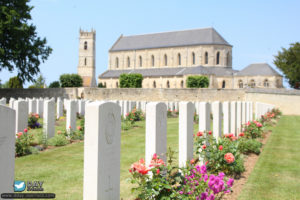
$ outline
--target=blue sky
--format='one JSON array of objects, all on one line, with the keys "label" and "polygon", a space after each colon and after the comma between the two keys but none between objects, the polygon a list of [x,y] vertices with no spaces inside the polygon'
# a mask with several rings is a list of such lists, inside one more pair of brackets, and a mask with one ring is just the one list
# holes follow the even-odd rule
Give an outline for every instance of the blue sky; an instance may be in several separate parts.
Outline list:
[{"label": "blue sky", "polygon": [[[79,29],[89,30],[93,27],[96,31],[96,77],[107,69],[109,49],[121,34],[128,35],[180,30],[208,27],[214,27],[233,47],[233,68],[240,70],[252,63],[266,62],[276,69],[273,63],[273,56],[283,47],[289,47],[289,43],[299,42],[300,30],[300,1],[296,0],[252,0],[247,1],[229,0],[225,1],[215,0],[171,0],[154,0],[150,1],[140,0],[111,0],[107,1],[99,0],[34,0],[29,3],[35,7],[31,13],[33,18],[32,23],[37,26],[38,35],[47,39],[49,45],[53,48],[53,52],[45,63],[40,66],[41,72],[46,79],[47,84],[58,79],[62,73],[77,73],[78,57]],[[0,77],[3,83],[16,74],[1,70]],[[31,84],[26,82],[26,86]]]}]

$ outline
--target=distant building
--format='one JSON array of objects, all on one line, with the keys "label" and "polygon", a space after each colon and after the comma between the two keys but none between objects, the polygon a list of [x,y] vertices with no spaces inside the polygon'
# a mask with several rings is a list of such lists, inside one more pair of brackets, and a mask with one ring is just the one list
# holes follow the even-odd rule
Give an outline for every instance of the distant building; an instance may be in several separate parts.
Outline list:
[{"label": "distant building", "polygon": [[86,87],[96,87],[95,66],[95,49],[96,33],[93,29],[91,32],[88,32],[80,30],[79,47],[79,54],[78,73],[82,78],[83,80],[83,86]]},{"label": "distant building", "polygon": [[139,73],[143,75],[144,79],[142,85],[143,88],[186,88],[186,80],[189,75],[203,75],[208,77],[210,81],[209,88],[227,88],[225,89],[252,87],[278,88],[282,87],[282,76],[275,71],[272,67],[265,63],[250,65],[241,71],[232,69],[232,46],[213,28],[198,29],[140,35],[126,36],[121,35],[114,44],[109,51],[109,69],[103,73],[98,78],[98,83],[101,83],[108,88],[119,88],[119,76],[123,73]]}]

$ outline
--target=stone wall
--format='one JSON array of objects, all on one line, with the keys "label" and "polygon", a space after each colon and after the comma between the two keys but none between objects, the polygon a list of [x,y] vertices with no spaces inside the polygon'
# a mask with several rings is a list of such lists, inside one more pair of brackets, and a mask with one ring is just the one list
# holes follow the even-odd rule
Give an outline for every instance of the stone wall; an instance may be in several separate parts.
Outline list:
[{"label": "stone wall", "polygon": [[285,115],[300,115],[300,91],[283,89],[208,89],[165,89],[161,88],[151,89],[145,89],[141,88],[137,89],[125,88],[121,89],[119,88],[115,89],[97,88],[48,88],[46,89],[0,89],[0,99],[5,96],[7,100],[11,97],[17,98],[19,97],[23,98],[30,97],[28,98],[39,97],[52,97],[75,98],[80,97],[93,100],[120,100],[153,101],[228,101],[249,101],[267,103],[272,104],[281,109]]}]

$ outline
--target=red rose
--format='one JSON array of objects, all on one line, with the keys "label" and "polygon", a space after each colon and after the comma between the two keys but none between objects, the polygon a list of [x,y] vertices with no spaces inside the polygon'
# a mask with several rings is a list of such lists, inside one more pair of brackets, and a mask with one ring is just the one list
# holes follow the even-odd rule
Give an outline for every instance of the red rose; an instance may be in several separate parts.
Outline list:
[{"label": "red rose", "polygon": [[223,150],[223,146],[221,144],[219,147],[220,152],[221,151]]},{"label": "red rose", "polygon": [[199,131],[198,133],[197,131],[197,135],[198,137],[203,136],[203,133]]},{"label": "red rose", "polygon": [[206,149],[206,145],[204,145],[203,144],[202,149]]},{"label": "red rose", "polygon": [[235,158],[233,154],[231,153],[226,153],[224,156],[224,158],[228,164],[230,164],[234,162],[235,160]]},{"label": "red rose", "polygon": [[208,134],[211,135],[212,133],[212,131],[208,131]]},{"label": "red rose", "polygon": [[158,174],[159,176],[160,171],[158,168],[156,171],[157,176]]},{"label": "red rose", "polygon": [[192,158],[190,161],[190,164],[194,164],[195,162],[194,158],[193,160]]},{"label": "red rose", "polygon": [[245,136],[244,135],[244,133],[242,132],[238,135],[241,137]]},{"label": "red rose", "polygon": [[28,131],[28,129],[25,128],[24,131],[26,134]]}]

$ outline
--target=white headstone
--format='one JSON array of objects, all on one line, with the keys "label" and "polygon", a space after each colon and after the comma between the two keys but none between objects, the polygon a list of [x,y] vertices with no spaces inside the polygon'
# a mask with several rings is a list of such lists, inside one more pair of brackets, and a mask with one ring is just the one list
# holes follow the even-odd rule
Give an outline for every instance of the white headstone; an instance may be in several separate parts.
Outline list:
[{"label": "white headstone", "polygon": [[129,114],[130,110],[129,112],[129,103],[126,99],[124,102],[123,100],[124,106],[124,107],[123,111],[124,109],[123,113],[123,117],[126,118],[127,114]]},{"label": "white headstone", "polygon": [[37,109],[36,111],[37,107],[37,101],[35,99],[31,99],[28,101],[29,105],[29,111],[27,112],[32,113],[37,113]]},{"label": "white headstone", "polygon": [[253,119],[253,102],[250,102],[250,121],[254,120]]},{"label": "white headstone", "polygon": [[226,101],[227,102],[223,102],[222,106],[223,114],[223,133],[226,134],[230,133],[231,118],[230,107],[230,102]]},{"label": "white headstone", "polygon": [[211,108],[210,103],[206,102],[199,102],[199,131],[204,132],[202,131],[207,131],[211,130],[211,119],[210,121]]},{"label": "white headstone", "polygon": [[59,97],[57,100],[57,104],[56,107],[57,105],[56,118],[58,119],[63,116],[63,102]]},{"label": "white headstone", "polygon": [[37,102],[37,113],[41,118],[43,115],[44,101],[43,99],[38,99]]},{"label": "white headstone", "polygon": [[16,111],[16,132],[23,132],[24,130],[24,129],[28,127],[28,102],[24,100],[19,100],[14,102],[14,108]]},{"label": "white headstone", "polygon": [[230,125],[231,123],[230,128],[230,133],[232,133],[236,136],[237,136],[236,127],[237,111],[237,103],[236,101],[232,101],[230,104]]},{"label": "white headstone", "polygon": [[14,105],[15,99],[14,98],[10,98],[9,103],[9,107],[13,109],[14,109]]},{"label": "white headstone", "polygon": [[146,151],[145,159],[146,165],[150,164],[150,162],[152,158],[155,153],[162,159],[166,162],[167,142],[167,107],[165,103],[159,102],[151,102],[146,105],[146,138],[145,153]]},{"label": "white headstone", "polygon": [[246,104],[246,122],[249,122],[250,120],[250,102],[247,101]]},{"label": "white headstone", "polygon": [[178,110],[179,107],[179,102],[174,102],[175,109],[178,113],[179,109]]},{"label": "white headstone", "polygon": [[193,157],[193,135],[194,127],[193,129],[195,107],[193,103],[189,102],[180,102],[179,105],[180,110],[179,115],[179,167],[182,167],[186,166],[186,162],[192,159]]},{"label": "white headstone", "polygon": [[245,124],[246,122],[246,102],[244,101],[242,101],[242,124]]},{"label": "white headstone", "polygon": [[[15,158],[15,150],[16,122],[16,111],[6,106],[0,105],[0,161],[0,195],[3,193],[13,193],[14,191],[13,186],[14,180]],[[2,199],[1,196],[0,199]]]},{"label": "white headstone", "polygon": [[137,110],[141,110],[141,103],[142,102],[138,101],[136,103],[136,108]]},{"label": "white headstone", "polygon": [[146,108],[146,101],[142,101],[141,104],[141,108],[142,112],[144,112],[145,114]]},{"label": "white headstone", "polygon": [[220,102],[216,101],[217,102],[212,102],[213,119],[213,134],[216,139],[217,139],[222,136],[222,104]]},{"label": "white headstone", "polygon": [[0,105],[6,105],[6,98],[1,98],[0,103]]},{"label": "white headstone", "polygon": [[78,100],[78,110],[79,108],[78,113],[83,116],[85,115],[85,100]]},{"label": "white headstone", "polygon": [[71,130],[76,130],[76,104],[75,100],[68,100],[66,104],[67,108],[66,109],[67,111],[66,116],[67,114],[66,119],[66,129],[68,130],[73,129]]},{"label": "white headstone", "polygon": [[55,135],[55,101],[53,100],[45,100],[44,103],[43,125],[44,135],[45,135],[47,139],[49,139]]},{"label": "white headstone", "polygon": [[84,172],[83,195],[84,200],[120,200],[120,158],[121,136],[121,110],[119,105],[111,102],[95,102],[93,103],[89,103],[86,108],[85,129],[84,152]]},{"label": "white headstone", "polygon": [[236,132],[237,136],[241,131],[242,119],[242,105],[241,101],[237,101],[237,110],[236,114],[237,112],[236,121]]}]

